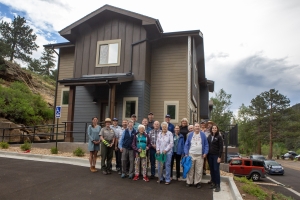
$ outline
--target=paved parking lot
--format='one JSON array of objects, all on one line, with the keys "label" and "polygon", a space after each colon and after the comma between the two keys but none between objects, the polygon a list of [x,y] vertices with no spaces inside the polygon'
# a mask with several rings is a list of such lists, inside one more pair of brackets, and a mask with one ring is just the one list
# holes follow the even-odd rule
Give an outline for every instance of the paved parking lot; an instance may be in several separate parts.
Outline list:
[{"label": "paved parking lot", "polygon": [[95,173],[91,173],[87,167],[83,167],[64,164],[51,163],[23,160],[4,158],[0,158],[0,192],[1,200],[6,199],[97,199],[145,199],[178,199],[182,200],[187,199],[203,199],[208,200],[213,199],[213,191],[208,188],[209,184],[202,184],[202,189],[190,188],[186,187],[184,182],[173,182],[169,185],[157,184],[155,179],[147,183],[141,180],[135,181],[127,179],[121,179],[115,172],[111,175],[103,175],[99,172]]}]

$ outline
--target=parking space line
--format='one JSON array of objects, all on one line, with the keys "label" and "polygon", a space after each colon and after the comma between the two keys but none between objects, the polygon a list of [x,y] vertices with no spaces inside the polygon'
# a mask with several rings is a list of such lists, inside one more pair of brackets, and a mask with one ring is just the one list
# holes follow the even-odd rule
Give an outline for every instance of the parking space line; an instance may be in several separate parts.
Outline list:
[{"label": "parking space line", "polygon": [[288,190],[292,192],[298,196],[300,197],[300,193],[292,189],[287,187],[283,184],[269,177],[266,177],[266,178],[275,183],[277,183],[277,184],[282,186]]}]

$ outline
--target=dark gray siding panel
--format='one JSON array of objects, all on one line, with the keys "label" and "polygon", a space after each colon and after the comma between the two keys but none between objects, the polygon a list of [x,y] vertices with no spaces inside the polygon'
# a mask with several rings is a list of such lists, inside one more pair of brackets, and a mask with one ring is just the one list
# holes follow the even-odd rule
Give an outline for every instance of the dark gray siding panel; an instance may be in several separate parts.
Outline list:
[{"label": "dark gray siding panel", "polygon": [[[91,122],[91,118],[95,116],[99,118],[100,113],[100,109],[99,104],[93,104],[92,101],[94,97],[95,92],[94,87],[78,86],[76,88],[75,104],[74,113],[74,122]],[[73,129],[75,133],[73,134],[74,138],[74,142],[82,142],[84,141],[85,129],[85,124],[83,123],[74,123],[74,125]]]},{"label": "dark gray siding panel", "polygon": [[[147,117],[148,111],[149,113],[150,101],[150,93],[149,95],[150,89],[150,85],[144,81],[131,81],[133,82],[126,83],[122,83],[122,84],[117,86],[116,97],[116,101],[118,102],[117,107],[118,105],[118,113],[119,119],[123,119],[122,118],[123,106],[123,98],[126,97],[138,97],[138,117],[137,121],[140,123],[142,120],[142,118]],[[119,121],[120,124],[120,120]]]},{"label": "dark gray siding panel", "polygon": [[209,99],[208,86],[204,85],[200,85],[200,118],[203,119],[208,119],[209,117]]}]

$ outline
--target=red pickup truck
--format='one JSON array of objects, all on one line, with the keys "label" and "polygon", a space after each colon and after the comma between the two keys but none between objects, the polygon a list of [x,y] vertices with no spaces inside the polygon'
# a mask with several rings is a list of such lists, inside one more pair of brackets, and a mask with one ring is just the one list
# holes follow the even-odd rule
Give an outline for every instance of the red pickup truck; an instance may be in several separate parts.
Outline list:
[{"label": "red pickup truck", "polygon": [[249,180],[250,178],[254,181],[257,181],[261,179],[259,178],[265,178],[266,171],[265,170],[263,161],[259,160],[250,159],[244,158],[233,158],[229,164],[229,172],[232,173],[237,176],[246,176]]}]

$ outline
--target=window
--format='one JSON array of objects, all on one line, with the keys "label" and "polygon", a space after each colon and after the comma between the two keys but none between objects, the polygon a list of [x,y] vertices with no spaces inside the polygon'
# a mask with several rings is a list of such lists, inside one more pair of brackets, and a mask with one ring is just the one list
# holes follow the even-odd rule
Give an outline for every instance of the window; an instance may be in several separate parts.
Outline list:
[{"label": "window", "polygon": [[164,104],[164,116],[163,116],[164,118],[166,114],[169,114],[171,118],[170,122],[173,123],[178,123],[179,119],[178,117],[179,109],[179,101],[165,101]]},{"label": "window", "polygon": [[138,97],[125,97],[123,100],[123,114],[122,118],[124,119],[127,118],[131,118],[132,113],[133,114],[136,114],[138,118]]},{"label": "window", "polygon": [[242,165],[242,160],[232,160],[231,165]]},{"label": "window", "polygon": [[245,159],[244,164],[246,166],[251,166],[251,161],[246,161]]},{"label": "window", "polygon": [[259,161],[253,161],[253,166],[259,166],[263,167],[263,165],[264,167],[263,162]]},{"label": "window", "polygon": [[69,89],[68,88],[64,88],[63,90],[62,88],[61,97],[61,106],[68,106],[69,98]]},{"label": "window", "polygon": [[121,39],[116,39],[118,40],[114,40],[98,41],[97,44],[96,65],[96,67],[116,66],[119,66],[120,64],[120,59],[121,43]]}]

